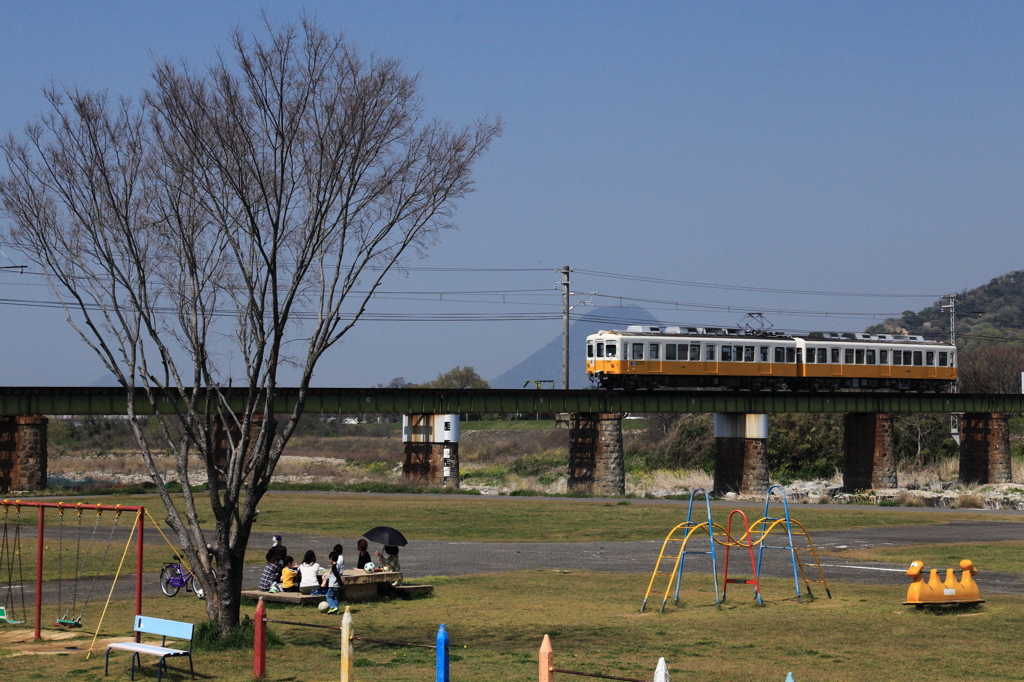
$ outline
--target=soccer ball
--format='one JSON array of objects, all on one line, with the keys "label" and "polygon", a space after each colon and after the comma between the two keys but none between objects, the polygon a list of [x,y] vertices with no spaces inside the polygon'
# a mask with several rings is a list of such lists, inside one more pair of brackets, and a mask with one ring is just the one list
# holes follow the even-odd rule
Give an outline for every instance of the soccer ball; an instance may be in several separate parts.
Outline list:
[{"label": "soccer ball", "polygon": [[375,565],[371,562],[367,562],[364,566],[364,571],[368,573],[373,572],[375,569]]},{"label": "soccer ball", "polygon": [[326,613],[329,609],[330,607],[328,602],[327,601],[323,601],[318,604],[318,609],[320,613]]}]

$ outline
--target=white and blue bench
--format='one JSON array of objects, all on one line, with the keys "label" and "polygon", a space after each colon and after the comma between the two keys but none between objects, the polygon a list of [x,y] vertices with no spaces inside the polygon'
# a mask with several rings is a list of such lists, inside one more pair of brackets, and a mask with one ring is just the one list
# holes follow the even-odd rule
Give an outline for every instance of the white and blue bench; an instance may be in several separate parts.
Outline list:
[{"label": "white and blue bench", "polygon": [[[195,679],[191,653],[194,624],[145,616],[139,615],[135,616],[134,632],[162,636],[161,645],[131,642],[112,643],[106,647],[105,676],[109,671],[109,657],[112,650],[128,651],[132,653],[131,679],[133,680],[137,658],[141,667],[140,654],[145,654],[159,656],[158,667],[158,682],[162,679],[162,671],[166,668],[166,659],[171,657],[188,656],[190,671],[193,680]],[[187,650],[166,647],[167,638],[189,641]]]}]

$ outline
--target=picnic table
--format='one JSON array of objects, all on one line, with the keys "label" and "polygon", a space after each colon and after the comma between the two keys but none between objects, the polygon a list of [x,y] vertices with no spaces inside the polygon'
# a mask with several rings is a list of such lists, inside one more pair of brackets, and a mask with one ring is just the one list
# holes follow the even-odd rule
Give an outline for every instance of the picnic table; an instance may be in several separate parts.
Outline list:
[{"label": "picnic table", "polygon": [[[343,587],[342,597],[346,601],[354,603],[370,600],[377,595],[377,585],[383,583],[391,583],[401,580],[404,575],[400,572],[387,572],[383,571],[368,573],[361,569],[347,569],[342,573],[341,580]],[[242,597],[256,601],[263,597],[265,602],[275,602],[297,604],[316,604],[324,600],[324,595],[305,595],[298,592],[281,592],[273,593],[257,590],[246,590],[241,593]]]}]

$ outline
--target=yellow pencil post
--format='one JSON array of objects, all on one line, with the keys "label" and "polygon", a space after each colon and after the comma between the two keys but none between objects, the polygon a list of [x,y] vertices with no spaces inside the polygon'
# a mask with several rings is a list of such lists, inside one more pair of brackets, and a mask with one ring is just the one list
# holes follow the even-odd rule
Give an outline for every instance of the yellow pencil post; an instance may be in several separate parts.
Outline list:
[{"label": "yellow pencil post", "polygon": [[352,661],[353,651],[352,647],[353,623],[350,607],[346,606],[342,619],[341,632],[341,667],[340,676],[341,682],[351,682],[352,678]]}]

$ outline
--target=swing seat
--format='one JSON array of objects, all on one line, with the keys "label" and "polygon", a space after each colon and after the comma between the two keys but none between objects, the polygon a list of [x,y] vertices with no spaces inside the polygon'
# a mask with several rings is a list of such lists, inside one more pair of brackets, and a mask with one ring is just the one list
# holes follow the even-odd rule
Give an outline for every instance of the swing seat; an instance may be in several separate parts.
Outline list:
[{"label": "swing seat", "polygon": [[83,627],[81,622],[79,620],[69,619],[57,619],[55,622],[55,626],[59,627],[72,628],[79,628]]},{"label": "swing seat", "polygon": [[6,607],[0,605],[0,620],[8,624],[13,625],[20,625],[25,623],[25,620],[17,620],[7,613]]}]

